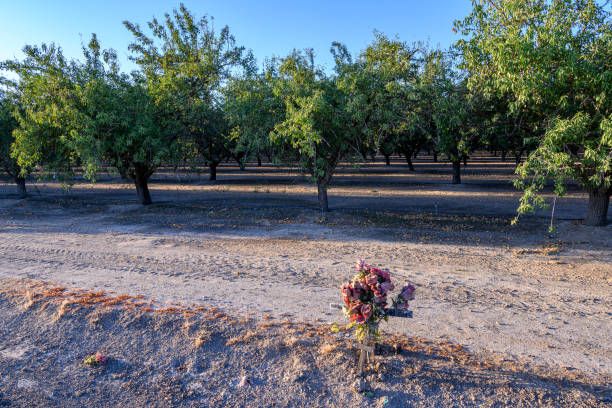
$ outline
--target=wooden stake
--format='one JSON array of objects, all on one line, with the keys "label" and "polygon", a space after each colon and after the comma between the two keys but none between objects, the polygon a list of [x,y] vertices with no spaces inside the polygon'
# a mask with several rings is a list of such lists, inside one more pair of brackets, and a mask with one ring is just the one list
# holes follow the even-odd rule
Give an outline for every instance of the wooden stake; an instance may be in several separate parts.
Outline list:
[{"label": "wooden stake", "polygon": [[366,358],[368,364],[373,363],[374,359],[374,355],[375,349],[373,345],[371,345],[370,338],[370,334],[368,333],[364,341],[358,343],[357,346],[360,350],[359,369],[359,375],[363,375],[364,370],[364,366],[366,362]]}]

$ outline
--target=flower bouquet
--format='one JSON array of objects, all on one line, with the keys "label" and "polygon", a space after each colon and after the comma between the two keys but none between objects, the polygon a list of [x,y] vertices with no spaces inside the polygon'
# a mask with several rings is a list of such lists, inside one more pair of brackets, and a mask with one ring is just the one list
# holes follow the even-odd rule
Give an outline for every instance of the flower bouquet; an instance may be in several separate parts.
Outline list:
[{"label": "flower bouquet", "polygon": [[99,352],[97,352],[93,355],[92,355],[83,361],[83,363],[89,366],[94,367],[95,367],[106,364],[109,360],[108,356],[105,355]]},{"label": "flower bouquet", "polygon": [[[343,313],[351,320],[346,328],[355,328],[356,336],[361,343],[365,338],[373,337],[379,341],[380,337],[379,325],[382,320],[388,321],[387,297],[396,288],[391,279],[391,275],[389,271],[370,266],[362,260],[356,265],[357,273],[350,282],[344,284],[341,290],[344,300]],[[415,288],[409,281],[402,289],[400,293],[392,302],[393,307],[402,310],[407,310],[409,301],[414,299]]]}]

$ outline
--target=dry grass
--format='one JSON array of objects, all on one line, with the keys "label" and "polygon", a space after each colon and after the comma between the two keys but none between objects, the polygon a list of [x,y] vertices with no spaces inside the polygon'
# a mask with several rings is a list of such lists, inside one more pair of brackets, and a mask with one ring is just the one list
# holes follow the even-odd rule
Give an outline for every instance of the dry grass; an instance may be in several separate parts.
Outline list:
[{"label": "dry grass", "polygon": [[284,338],[283,342],[287,348],[293,348],[297,345],[301,345],[301,339],[298,337],[294,335],[292,335],[285,338]]},{"label": "dry grass", "polygon": [[512,252],[514,256],[533,254],[537,254],[547,256],[557,255],[563,251],[564,245],[558,244],[551,244],[545,243],[547,244],[537,244],[538,248],[534,249],[528,249],[526,248],[513,250]]},{"label": "dry grass", "polygon": [[339,345],[337,344],[324,343],[319,347],[318,352],[320,355],[324,356],[328,355],[333,352],[334,352],[338,349]]},{"label": "dry grass", "polygon": [[212,334],[208,331],[204,329],[202,329],[197,335],[197,336],[194,342],[195,348],[199,348],[204,344],[210,339]]},{"label": "dry grass", "polygon": [[248,343],[257,338],[259,334],[254,331],[249,330],[247,333],[241,336],[238,336],[230,338],[226,341],[226,346],[229,346],[241,343]]}]

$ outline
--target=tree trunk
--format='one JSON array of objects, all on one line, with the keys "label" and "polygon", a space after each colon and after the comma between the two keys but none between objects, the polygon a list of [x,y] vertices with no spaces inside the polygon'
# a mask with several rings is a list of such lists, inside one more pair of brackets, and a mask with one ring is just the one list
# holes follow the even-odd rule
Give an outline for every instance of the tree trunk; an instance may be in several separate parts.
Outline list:
[{"label": "tree trunk", "polygon": [[501,158],[502,162],[505,162],[506,160],[506,152],[507,151],[503,150],[501,152]]},{"label": "tree trunk", "polygon": [[261,167],[262,165],[262,161],[261,156],[257,155],[257,163],[258,167]]},{"label": "tree trunk", "polygon": [[319,206],[322,212],[328,212],[329,208],[328,204],[327,185],[322,182],[318,182],[317,184],[318,194],[318,200]]},{"label": "tree trunk", "polygon": [[521,162],[522,158],[522,153],[523,153],[522,151],[517,154],[515,154],[515,161],[517,167]]},{"label": "tree trunk", "polygon": [[453,167],[452,172],[452,184],[461,184],[460,170],[461,168],[461,162],[460,160],[456,160],[452,162]]},{"label": "tree trunk", "polygon": [[433,153],[433,161],[436,162],[438,161],[438,153],[439,152],[435,151]]},{"label": "tree trunk", "polygon": [[406,153],[405,155],[408,167],[411,172],[415,171],[412,161],[412,154],[410,153]]},{"label": "tree trunk", "polygon": [[468,157],[466,156],[464,156],[463,159],[464,168],[467,167],[467,163]]},{"label": "tree trunk", "polygon": [[211,163],[209,167],[210,169],[210,173],[209,180],[212,181],[216,181],[217,177],[217,163]]},{"label": "tree trunk", "polygon": [[603,226],[607,224],[607,216],[610,198],[610,189],[603,187],[596,189],[589,189],[589,195],[586,218],[585,219],[585,225],[596,226]]},{"label": "tree trunk", "polygon": [[138,199],[142,205],[148,205],[152,203],[150,193],[148,187],[148,177],[142,174],[137,173],[134,180],[135,185],[137,192]]},{"label": "tree trunk", "polygon": [[384,156],[385,158],[385,162],[387,166],[390,166],[390,155],[386,154]]},{"label": "tree trunk", "polygon": [[27,194],[25,182],[25,178],[21,177],[15,177],[15,183],[16,181],[19,197],[23,199],[27,197]]}]

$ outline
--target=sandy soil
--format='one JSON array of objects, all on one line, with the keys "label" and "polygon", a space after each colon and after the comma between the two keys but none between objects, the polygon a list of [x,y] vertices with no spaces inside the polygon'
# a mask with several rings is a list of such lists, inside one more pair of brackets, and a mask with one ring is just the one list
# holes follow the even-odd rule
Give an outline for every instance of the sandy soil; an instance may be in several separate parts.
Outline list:
[{"label": "sandy soil", "polygon": [[[560,407],[604,407],[612,401],[612,393],[605,382],[594,381],[575,372],[530,369],[510,361],[492,363],[480,360],[464,349],[451,343],[404,336],[388,336],[384,343],[377,345],[377,358],[357,383],[355,371],[357,356],[349,333],[331,334],[327,326],[300,323],[237,319],[215,309],[188,309],[177,307],[153,310],[144,298],[110,297],[100,292],[70,290],[31,282],[0,279],[0,406],[23,407],[297,407],[465,407],[533,406]],[[83,361],[97,351],[108,357],[107,363],[97,367],[86,366]]]},{"label": "sandy soil", "polygon": [[547,233],[548,213],[523,218],[517,226],[510,227],[518,195],[510,185],[510,165],[485,160],[468,165],[462,186],[445,185],[444,165],[423,164],[417,174],[408,174],[398,162],[389,168],[381,164],[343,169],[335,180],[337,186],[329,192],[332,211],[323,221],[314,206],[314,189],[288,169],[266,168],[242,172],[230,167],[220,169],[219,181],[211,184],[190,173],[178,174],[182,184],[176,184],[175,174],[161,172],[151,187],[155,204],[144,209],[134,203],[132,187],[109,178],[95,185],[78,184],[66,195],[54,183],[38,183],[30,200],[16,200],[9,185],[0,187],[0,277],[42,280],[74,288],[100,289],[112,293],[142,294],[160,305],[176,302],[222,308],[232,315],[325,324],[344,319],[329,309],[329,303],[339,301],[339,286],[352,275],[352,265],[359,257],[392,271],[396,280],[410,279],[417,287],[413,320],[395,319],[383,329],[389,332],[464,345],[466,350],[486,360],[515,361],[528,366],[575,372],[597,381],[609,381],[612,377],[612,227],[592,228],[581,225],[585,197],[575,190],[556,203],[557,232]]}]

